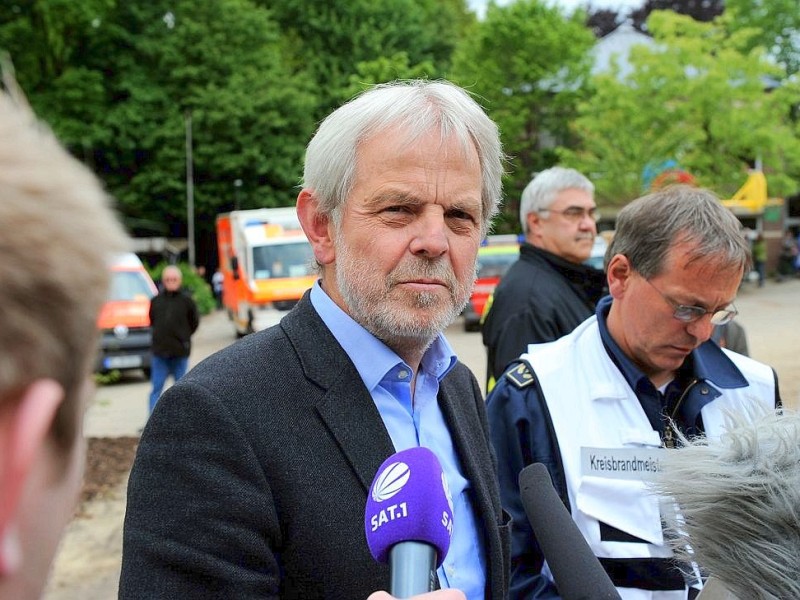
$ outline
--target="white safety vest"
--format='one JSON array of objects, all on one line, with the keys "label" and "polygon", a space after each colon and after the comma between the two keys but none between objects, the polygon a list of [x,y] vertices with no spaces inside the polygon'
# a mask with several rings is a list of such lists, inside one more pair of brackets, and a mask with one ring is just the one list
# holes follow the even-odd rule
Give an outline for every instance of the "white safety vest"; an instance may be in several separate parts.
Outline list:
[{"label": "white safety vest", "polygon": [[[668,558],[673,554],[664,542],[659,498],[649,490],[648,483],[660,453],[670,451],[661,448],[660,434],[653,429],[636,395],[604,349],[596,319],[592,316],[570,334],[550,343],[529,346],[528,353],[521,355],[533,366],[549,410],[561,455],[573,519],[597,557],[608,558]],[[754,413],[752,408],[772,410],[775,396],[773,372],[769,367],[746,357],[725,351],[751,385],[734,389],[713,388],[720,396],[702,408],[701,413],[706,434],[713,437],[724,432],[727,411]],[[654,591],[635,588],[617,588],[623,600],[684,600],[687,596],[686,590]],[[600,541],[600,521],[641,539],[648,543]],[[712,393],[711,383],[701,380],[699,393]]]}]

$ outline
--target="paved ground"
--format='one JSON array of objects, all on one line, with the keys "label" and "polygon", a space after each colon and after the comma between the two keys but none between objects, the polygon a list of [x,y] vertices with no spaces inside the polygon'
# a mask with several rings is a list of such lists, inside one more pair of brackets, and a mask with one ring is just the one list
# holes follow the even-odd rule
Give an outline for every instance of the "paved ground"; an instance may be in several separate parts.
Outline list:
[{"label": "paved ground", "polygon": [[[110,600],[116,597],[120,565],[121,537],[125,492],[124,482],[114,489],[85,505],[82,513],[72,521],[56,562],[50,584],[44,596],[45,600]],[[778,373],[785,405],[800,409],[800,369],[798,332],[800,328],[800,279],[779,283],[770,282],[760,289],[751,284],[745,284],[736,303],[740,313],[738,319],[747,331],[751,356],[774,367]],[[148,385],[136,372],[114,385],[99,388],[86,417],[86,433],[88,437],[123,436],[136,436],[146,421]],[[204,318],[194,340],[192,365],[216,350],[234,342],[233,330],[223,313],[219,312]],[[481,383],[485,373],[485,353],[478,333],[465,333],[459,321],[448,330],[448,338],[463,361],[472,368]]]}]

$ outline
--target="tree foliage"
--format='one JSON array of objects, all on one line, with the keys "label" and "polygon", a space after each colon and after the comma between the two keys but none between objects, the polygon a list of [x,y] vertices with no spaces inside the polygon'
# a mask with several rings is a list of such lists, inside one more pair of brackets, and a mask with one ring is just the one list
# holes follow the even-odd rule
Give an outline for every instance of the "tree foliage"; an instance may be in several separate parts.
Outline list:
[{"label": "tree foliage", "polygon": [[[653,12],[646,27],[659,43],[656,51],[637,50],[630,59],[636,70],[624,81],[613,73],[590,78],[592,35],[583,9],[564,15],[547,0],[517,0],[502,7],[490,1],[485,17],[479,21],[461,0],[65,0],[10,0],[0,3],[0,50],[8,53],[33,107],[75,155],[100,174],[134,232],[182,237],[187,234],[187,132],[191,131],[196,235],[208,245],[200,261],[210,265],[215,261],[211,236],[216,214],[231,209],[292,204],[301,177],[304,148],[318,123],[330,111],[369,85],[393,79],[448,77],[472,91],[499,125],[509,159],[505,184],[507,223],[500,230],[515,230],[519,194],[533,173],[564,159],[596,179],[600,200],[623,202],[641,193],[642,168],[672,157],[703,183],[726,195],[736,188],[755,157],[763,160],[773,194],[794,193],[800,174],[798,83],[800,16],[795,0],[726,0],[723,16],[702,24],[720,9],[722,0],[648,0],[641,15],[663,7],[671,12]],[[594,27],[610,27],[623,17],[607,11]]]},{"label": "tree foliage", "polygon": [[584,15],[579,12],[567,17],[541,0],[519,0],[507,6],[489,5],[485,18],[466,34],[454,55],[450,77],[477,95],[500,128],[505,150],[509,157],[509,175],[505,182],[507,223],[513,224],[516,220],[519,195],[534,173],[553,164],[556,158],[551,149],[553,140],[564,143],[569,133],[567,125],[582,94],[582,83],[588,75],[590,63],[588,53],[594,38],[583,24]]},{"label": "tree foliage", "polygon": [[[348,98],[345,92],[352,89],[351,77],[362,69],[375,76],[376,62],[386,57],[400,67],[400,76],[413,72],[422,65],[425,73],[435,77],[441,76],[449,62],[451,54],[464,29],[475,19],[466,9],[463,0],[314,0],[257,0],[260,4],[269,7],[288,41],[287,46],[293,54],[293,62],[308,72],[316,84],[320,97],[315,118],[321,119]],[[387,68],[384,75],[393,75],[393,68]]]},{"label": "tree foliage", "polygon": [[653,48],[636,46],[629,57],[634,71],[624,80],[617,70],[594,78],[592,84],[596,91],[591,101],[583,104],[573,125],[582,142],[577,149],[561,152],[566,161],[591,175],[597,186],[599,196],[607,202],[621,204],[641,194],[644,168],[675,160],[698,179],[698,183],[724,196],[732,194],[744,181],[747,169],[760,157],[766,168],[777,176],[770,178],[773,193],[785,193],[792,182],[782,174],[797,173],[797,136],[790,118],[791,94],[789,88],[768,94],[763,78],[776,68],[760,54],[748,51],[748,36],[742,31],[731,31],[728,19],[723,17],[711,23],[701,23],[668,11],[658,11],[651,15],[648,26],[658,44]]},{"label": "tree foliage", "polygon": [[751,38],[748,49],[763,47],[785,70],[787,75],[796,74],[800,69],[800,6],[796,0],[726,0],[726,10],[731,13],[731,26],[738,29],[755,28],[759,33]]}]

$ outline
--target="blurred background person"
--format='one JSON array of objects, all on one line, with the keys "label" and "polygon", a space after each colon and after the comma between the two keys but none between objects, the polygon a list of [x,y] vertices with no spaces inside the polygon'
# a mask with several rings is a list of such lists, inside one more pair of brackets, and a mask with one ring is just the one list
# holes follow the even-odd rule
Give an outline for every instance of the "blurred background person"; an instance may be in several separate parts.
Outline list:
[{"label": "blurred background person", "polygon": [[753,240],[751,248],[752,252],[753,266],[758,276],[758,287],[763,287],[766,279],[766,272],[767,250],[766,242],[762,233],[758,232]]},{"label": "blurred background person", "polygon": [[736,352],[745,356],[749,356],[749,352],[746,332],[744,327],[736,321],[728,321],[730,322],[715,327],[712,333],[711,339],[717,343],[720,347]]},{"label": "blurred background person", "polygon": [[596,220],[598,216],[594,196],[594,186],[589,179],[574,169],[553,167],[537,174],[523,191],[520,206],[520,222],[525,239],[520,248],[520,256],[503,277],[494,292],[491,306],[482,326],[483,342],[487,349],[487,392],[509,363],[526,350],[528,345],[552,341],[570,332],[593,313],[596,304],[604,292],[605,279],[602,271],[583,264],[590,256],[597,233]]},{"label": "blurred background person", "polygon": [[214,296],[216,301],[216,305],[217,309],[221,309],[223,301],[223,293],[224,275],[221,270],[222,269],[217,268],[212,276],[212,288]]},{"label": "blurred background person", "polygon": [[81,487],[85,455],[82,421],[86,403],[92,392],[91,371],[98,350],[97,315],[107,295],[110,276],[108,268],[112,254],[126,250],[127,240],[95,176],[64,150],[45,126],[38,122],[11,81],[5,81],[10,92],[0,92],[0,322],[0,598],[14,600],[39,598],[63,529],[71,519]]},{"label": "blurred background person", "polygon": [[191,347],[191,337],[198,328],[200,320],[198,308],[190,295],[182,290],[182,275],[178,266],[168,265],[162,272],[160,293],[151,300],[149,312],[152,334],[151,380],[152,388],[149,399],[149,409],[151,413],[156,405],[168,377],[172,376],[174,381],[179,381],[187,371]]}]

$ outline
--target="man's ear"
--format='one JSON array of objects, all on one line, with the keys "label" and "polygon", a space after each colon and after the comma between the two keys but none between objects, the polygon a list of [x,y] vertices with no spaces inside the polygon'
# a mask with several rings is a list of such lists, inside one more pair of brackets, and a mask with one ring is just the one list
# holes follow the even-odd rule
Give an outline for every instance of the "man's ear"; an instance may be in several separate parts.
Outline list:
[{"label": "man's ear", "polygon": [[619,298],[623,296],[626,291],[632,275],[634,272],[629,259],[624,254],[615,254],[610,260],[607,267],[607,278],[609,289],[609,293],[615,298]]},{"label": "man's ear", "polygon": [[[41,456],[58,409],[64,398],[63,388],[52,379],[39,379],[26,387],[18,398],[3,400],[9,404],[0,410],[0,486],[0,576],[8,575],[17,569],[21,560],[18,520],[23,496],[35,467],[37,458]],[[47,493],[46,489],[39,493]]]},{"label": "man's ear", "polygon": [[328,215],[323,214],[320,210],[318,201],[313,190],[305,188],[299,193],[296,204],[298,217],[301,225],[312,247],[316,260],[322,265],[327,265],[333,262],[335,258],[335,252],[332,229],[333,225]]},{"label": "man's ear", "polygon": [[539,226],[542,220],[540,215],[536,212],[529,212],[526,216],[527,230],[528,228],[528,235],[537,234],[539,233]]}]

